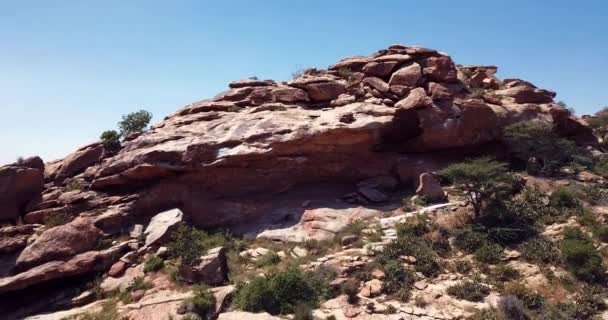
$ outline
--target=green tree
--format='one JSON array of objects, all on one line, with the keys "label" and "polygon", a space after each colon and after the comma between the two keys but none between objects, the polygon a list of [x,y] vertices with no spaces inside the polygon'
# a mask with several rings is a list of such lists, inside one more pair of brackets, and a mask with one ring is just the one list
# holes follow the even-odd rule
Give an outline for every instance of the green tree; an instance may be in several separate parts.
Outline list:
[{"label": "green tree", "polygon": [[493,199],[498,199],[504,193],[512,190],[513,180],[512,174],[508,171],[507,164],[496,161],[490,158],[480,158],[464,162],[451,165],[440,171],[440,175],[454,184],[456,188],[462,191],[473,207],[476,219],[480,214],[483,206]]},{"label": "green tree", "polygon": [[138,111],[130,113],[122,116],[122,120],[118,124],[120,135],[124,138],[131,134],[136,133],[140,133],[144,131],[149,124],[152,118],[152,114],[150,112],[143,110]]},{"label": "green tree", "polygon": [[504,131],[504,139],[517,157],[524,161],[528,161],[534,158],[540,162],[541,170],[546,173],[552,173],[560,166],[572,160],[572,156],[576,154],[576,147],[573,141],[562,138],[554,132],[551,124],[543,121],[533,120],[519,122],[506,127]]},{"label": "green tree", "polygon": [[102,143],[107,153],[113,154],[119,151],[121,147],[120,140],[120,136],[118,132],[114,130],[107,130],[102,133],[100,137]]}]

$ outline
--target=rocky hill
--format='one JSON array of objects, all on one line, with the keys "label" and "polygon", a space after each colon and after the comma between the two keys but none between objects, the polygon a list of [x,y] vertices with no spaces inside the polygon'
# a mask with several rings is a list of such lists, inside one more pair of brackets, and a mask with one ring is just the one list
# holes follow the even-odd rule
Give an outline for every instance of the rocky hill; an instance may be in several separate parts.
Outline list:
[{"label": "rocky hill", "polygon": [[[397,239],[393,222],[413,213],[402,208],[401,200],[417,187],[420,198],[447,203],[443,206],[410,208],[416,212],[455,214],[470,211],[462,194],[448,192],[447,198],[432,173],[450,164],[485,154],[513,163],[513,153],[503,138],[504,127],[524,121],[536,120],[551,124],[554,133],[575,143],[578,149],[598,155],[602,152],[592,129],[553,100],[556,94],[519,79],[497,79],[497,66],[457,66],[448,55],[428,48],[395,45],[370,55],[344,58],[326,69],[308,69],[291,81],[244,79],[229,83],[229,89],[212,98],[187,105],[142,134],[128,137],[119,152],[111,156],[100,142],[82,147],[62,160],[46,163],[35,157],[0,168],[0,219],[9,225],[0,229],[0,309],[11,318],[60,310],[71,310],[30,319],[59,319],[63,316],[98,312],[103,301],[113,301],[110,293],[121,292],[123,300],[113,316],[134,319],[167,319],[187,313],[179,304],[193,293],[170,282],[170,272],[143,272],[150,259],[156,259],[168,269],[175,262],[176,273],[188,283],[204,283],[214,286],[218,314],[227,307],[221,302],[234,288],[224,285],[246,279],[245,275],[257,271],[255,260],[271,251],[283,253],[279,260],[295,259],[310,269],[334,261],[343,281],[352,270],[372,264],[374,247]],[[339,296],[314,313],[323,320],[330,316],[367,319],[402,319],[438,319],[461,318],[496,302],[463,303],[453,299],[430,298],[427,286],[440,293],[451,283],[467,277],[455,272],[425,275],[416,281],[416,288],[425,293],[417,305],[373,299],[380,294],[385,271],[377,270],[372,279],[363,279],[362,295],[369,302],[350,305]],[[185,256],[176,255],[176,228],[189,235],[187,225],[213,232],[226,231],[249,244],[246,248],[229,246],[208,253],[188,269]],[[357,221],[380,225],[376,240],[359,233],[352,230]],[[311,243],[329,242],[337,237],[343,242],[326,256]],[[226,250],[251,263],[236,273],[233,260],[225,261]],[[579,180],[596,185],[601,177],[587,171]],[[233,311],[219,316],[224,319],[240,319],[253,316]],[[548,190],[575,177],[570,175],[561,182],[537,182]],[[363,250],[352,244],[366,242]],[[371,303],[376,311],[364,309]]]}]

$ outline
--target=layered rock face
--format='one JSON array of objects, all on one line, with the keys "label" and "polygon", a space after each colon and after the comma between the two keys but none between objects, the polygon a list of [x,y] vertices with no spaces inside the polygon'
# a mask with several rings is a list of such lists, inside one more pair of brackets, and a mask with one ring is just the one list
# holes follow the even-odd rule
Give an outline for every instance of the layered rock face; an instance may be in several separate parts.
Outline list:
[{"label": "layered rock face", "polygon": [[[404,184],[418,184],[420,174],[433,171],[450,162],[469,156],[470,152],[499,144],[502,127],[518,121],[540,119],[554,123],[557,131],[585,146],[597,143],[590,129],[552,101],[556,94],[519,79],[498,80],[495,66],[458,66],[449,56],[431,49],[395,45],[371,55],[345,58],[326,70],[308,69],[298,78],[285,82],[245,79],[230,83],[229,89],[210,99],[193,103],[170,115],[150,130],[125,142],[123,149],[113,157],[106,157],[102,144],[87,145],[62,160],[43,164],[40,159],[30,159],[0,168],[0,221],[23,220],[27,225],[0,231],[0,294],[15,292],[31,286],[108,269],[119,257],[114,253],[133,250],[127,242],[106,249],[96,248],[100,239],[111,234],[128,232],[135,223],[146,223],[153,215],[179,207],[180,218],[206,228],[228,228],[234,231],[264,231],[264,224],[284,223],[301,226],[295,236],[275,235],[284,240],[333,235],[353,216],[369,216],[369,208],[386,199],[379,189],[395,189]],[[432,181],[426,178],[421,193],[442,197],[432,187]],[[35,224],[48,224],[60,218],[72,222],[46,230]],[[349,198],[364,204],[363,208],[335,200],[350,193]],[[116,270],[128,260],[122,257]]]}]

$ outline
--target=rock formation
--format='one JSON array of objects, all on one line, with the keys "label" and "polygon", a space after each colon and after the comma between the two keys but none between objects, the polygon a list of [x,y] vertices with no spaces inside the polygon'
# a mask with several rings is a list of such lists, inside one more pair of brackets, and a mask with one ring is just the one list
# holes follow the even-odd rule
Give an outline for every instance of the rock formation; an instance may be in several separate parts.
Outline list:
[{"label": "rock formation", "polygon": [[[596,146],[591,129],[552,101],[556,94],[519,79],[497,79],[495,66],[457,66],[448,55],[426,48],[395,45],[370,55],[345,58],[325,70],[307,69],[302,76],[286,82],[252,79],[239,80],[229,84],[229,89],[211,98],[190,104],[170,115],[143,134],[128,139],[119,153],[109,157],[99,142],[83,147],[64,159],[45,164],[37,157],[0,168],[0,220],[7,222],[25,221],[26,225],[0,229],[0,294],[43,285],[57,285],[56,281],[113,269],[112,274],[119,276],[131,261],[129,256],[116,256],[117,252],[138,250],[137,244],[127,241],[108,249],[95,248],[101,239],[117,233],[126,234],[136,223],[146,224],[158,213],[175,208],[180,215],[146,230],[145,236],[164,235],[169,227],[182,220],[207,228],[226,228],[236,232],[263,232],[270,225],[291,225],[290,234],[269,233],[272,238],[300,241],[311,238],[326,238],[336,234],[352,216],[365,216],[377,205],[381,205],[399,185],[417,185],[420,174],[433,171],[445,164],[482,150],[495,152],[500,142],[502,128],[517,121],[539,119],[554,123],[558,133],[586,146]],[[36,234],[33,230],[58,218],[72,222]],[[420,178],[423,192],[441,198],[442,193],[427,179]],[[348,202],[355,202],[365,207],[354,208]],[[350,193],[346,201],[335,201]],[[347,209],[348,215],[338,209]]]}]

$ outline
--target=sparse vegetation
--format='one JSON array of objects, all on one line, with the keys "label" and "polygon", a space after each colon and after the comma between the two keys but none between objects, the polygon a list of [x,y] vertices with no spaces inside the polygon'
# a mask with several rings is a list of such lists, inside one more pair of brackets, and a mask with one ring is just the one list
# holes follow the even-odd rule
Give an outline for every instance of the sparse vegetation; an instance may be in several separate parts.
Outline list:
[{"label": "sparse vegetation", "polygon": [[201,230],[182,224],[173,232],[171,242],[168,244],[169,250],[174,257],[181,259],[182,263],[192,264],[209,249],[220,246],[227,246],[230,241],[229,237],[220,233],[211,234]]},{"label": "sparse vegetation", "polygon": [[158,257],[158,256],[153,255],[149,257],[148,257],[144,263],[144,271],[145,273],[156,272],[160,270],[164,267],[164,260]]},{"label": "sparse vegetation", "polygon": [[134,133],[140,133],[145,131],[150,122],[152,118],[152,114],[144,109],[139,111],[130,113],[122,116],[122,120],[118,123],[118,127],[120,132],[120,136],[124,138]]},{"label": "sparse vegetation", "polygon": [[120,150],[121,146],[120,139],[120,135],[117,131],[113,130],[106,130],[108,131],[104,131],[101,135],[100,138],[105,150],[110,154],[114,154],[118,152]]},{"label": "sparse vegetation", "polygon": [[604,277],[605,270],[602,264],[602,258],[598,254],[590,239],[579,229],[573,228],[567,228],[564,232],[564,239],[562,242],[560,247],[565,265],[575,276],[581,280],[588,282],[596,282],[602,280]]},{"label": "sparse vegetation", "polygon": [[528,261],[535,263],[544,264],[557,264],[561,261],[560,252],[557,246],[551,241],[545,238],[540,237],[536,237],[529,240],[525,242],[520,246],[520,250],[523,258]]},{"label": "sparse vegetation", "polygon": [[342,284],[342,293],[343,293],[348,296],[347,297],[349,303],[353,304],[357,302],[358,301],[359,283],[360,282],[355,279],[348,279],[347,281]]},{"label": "sparse vegetation", "polygon": [[490,294],[490,288],[476,281],[468,280],[452,286],[447,288],[447,293],[459,299],[475,302],[483,301],[486,296]]},{"label": "sparse vegetation", "polygon": [[193,297],[187,300],[192,306],[194,312],[198,315],[202,317],[206,317],[209,313],[213,311],[215,307],[215,298],[209,288],[204,285],[197,285],[193,287]]}]

